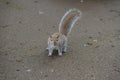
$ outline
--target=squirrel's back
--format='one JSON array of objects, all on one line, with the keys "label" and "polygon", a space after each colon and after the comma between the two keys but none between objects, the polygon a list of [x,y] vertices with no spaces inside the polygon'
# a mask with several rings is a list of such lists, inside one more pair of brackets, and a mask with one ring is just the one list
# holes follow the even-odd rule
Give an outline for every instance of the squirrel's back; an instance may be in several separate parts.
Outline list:
[{"label": "squirrel's back", "polygon": [[81,11],[77,9],[71,9],[69,10],[68,10],[62,18],[59,25],[59,33],[61,33],[66,36],[70,33],[72,28],[77,20],[81,17]]}]

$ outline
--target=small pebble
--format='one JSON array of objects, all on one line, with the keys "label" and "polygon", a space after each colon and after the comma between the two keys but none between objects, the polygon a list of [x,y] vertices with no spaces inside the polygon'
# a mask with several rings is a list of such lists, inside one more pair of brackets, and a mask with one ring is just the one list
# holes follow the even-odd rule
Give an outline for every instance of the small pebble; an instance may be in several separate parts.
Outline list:
[{"label": "small pebble", "polygon": [[32,71],[30,70],[32,69],[29,69],[25,71],[29,72]]},{"label": "small pebble", "polygon": [[20,59],[16,59],[16,62],[22,62],[22,60]]},{"label": "small pebble", "polygon": [[97,40],[92,40],[95,42],[97,42]]},{"label": "small pebble", "polygon": [[40,11],[39,10],[39,14],[44,14],[44,12]]},{"label": "small pebble", "polygon": [[54,72],[54,70],[52,69],[49,71]]},{"label": "small pebble", "polygon": [[94,47],[96,48],[101,47],[98,45],[96,46]]},{"label": "small pebble", "polygon": [[84,47],[88,46],[86,45],[88,44],[84,44]]}]

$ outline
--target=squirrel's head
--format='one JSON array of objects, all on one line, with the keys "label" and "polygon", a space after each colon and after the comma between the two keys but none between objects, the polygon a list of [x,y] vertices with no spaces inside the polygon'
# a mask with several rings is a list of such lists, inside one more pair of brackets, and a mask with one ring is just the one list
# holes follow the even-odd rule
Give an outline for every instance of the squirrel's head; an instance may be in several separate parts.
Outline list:
[{"label": "squirrel's head", "polygon": [[50,40],[52,45],[55,46],[58,44],[60,34],[59,33],[55,33],[51,35],[50,36]]}]

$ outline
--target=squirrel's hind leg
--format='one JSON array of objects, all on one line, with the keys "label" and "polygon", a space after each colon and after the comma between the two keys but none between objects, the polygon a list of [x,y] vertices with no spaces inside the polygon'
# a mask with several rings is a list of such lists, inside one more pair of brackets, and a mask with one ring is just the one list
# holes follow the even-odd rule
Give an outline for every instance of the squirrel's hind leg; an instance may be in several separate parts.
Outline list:
[{"label": "squirrel's hind leg", "polygon": [[66,53],[67,49],[66,45],[63,49],[63,52]]},{"label": "squirrel's hind leg", "polygon": [[67,50],[67,40],[66,40],[63,48],[63,52],[66,52]]}]

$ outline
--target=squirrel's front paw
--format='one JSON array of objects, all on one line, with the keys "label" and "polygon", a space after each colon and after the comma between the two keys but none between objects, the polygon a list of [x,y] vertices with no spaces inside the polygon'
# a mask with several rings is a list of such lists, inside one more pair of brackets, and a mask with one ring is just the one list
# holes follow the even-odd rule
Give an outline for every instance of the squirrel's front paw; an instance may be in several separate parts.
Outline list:
[{"label": "squirrel's front paw", "polygon": [[52,56],[52,53],[49,53],[48,55],[49,57]]},{"label": "squirrel's front paw", "polygon": [[48,54],[48,57],[51,57],[53,55]]},{"label": "squirrel's front paw", "polygon": [[59,56],[62,56],[62,53],[59,53]]}]

